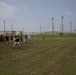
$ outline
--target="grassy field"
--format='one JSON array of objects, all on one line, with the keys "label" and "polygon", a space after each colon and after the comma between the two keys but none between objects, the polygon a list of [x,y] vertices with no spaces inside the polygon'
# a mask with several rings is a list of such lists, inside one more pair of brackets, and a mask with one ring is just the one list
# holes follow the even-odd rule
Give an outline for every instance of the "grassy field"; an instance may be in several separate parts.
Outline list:
[{"label": "grassy field", "polygon": [[19,49],[16,45],[16,48],[12,50],[13,43],[5,44],[0,44],[0,75],[76,75],[76,38],[74,37],[59,37],[59,35],[56,39],[53,35],[53,37],[48,36],[48,39],[46,36],[44,40],[43,41],[42,36],[38,36],[37,39],[37,41],[34,40],[34,37],[30,42],[26,43],[21,43],[21,49]]}]

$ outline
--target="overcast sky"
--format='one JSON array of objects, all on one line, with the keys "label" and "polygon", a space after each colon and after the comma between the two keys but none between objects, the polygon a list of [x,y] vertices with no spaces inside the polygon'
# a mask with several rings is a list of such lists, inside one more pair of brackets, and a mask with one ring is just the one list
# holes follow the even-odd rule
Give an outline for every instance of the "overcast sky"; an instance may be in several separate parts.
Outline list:
[{"label": "overcast sky", "polygon": [[5,29],[7,30],[11,30],[11,24],[12,26],[13,24],[12,29],[17,31],[21,31],[21,30],[25,32],[39,32],[40,30],[40,25],[41,27],[41,31],[51,31],[52,29],[52,16],[54,19],[54,23],[55,31],[60,31],[61,29],[60,25],[61,23],[61,16],[65,17],[63,18],[64,28],[65,31],[70,31],[70,22],[72,22],[72,26],[75,30],[76,26],[76,0],[0,0],[0,31],[4,30],[4,20],[5,20],[5,24],[6,28]]}]

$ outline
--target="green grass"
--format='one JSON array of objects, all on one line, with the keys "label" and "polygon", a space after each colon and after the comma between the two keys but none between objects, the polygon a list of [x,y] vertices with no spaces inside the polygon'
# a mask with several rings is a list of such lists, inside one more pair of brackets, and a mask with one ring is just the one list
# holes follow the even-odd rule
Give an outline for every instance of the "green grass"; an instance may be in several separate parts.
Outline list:
[{"label": "green grass", "polygon": [[10,43],[6,45],[4,44],[0,44],[0,75],[75,75],[76,73],[76,40],[74,36],[74,38],[72,37],[69,38],[65,37],[62,38],[62,37],[57,36],[57,38],[53,36],[47,35],[46,36],[46,37],[43,41],[42,38],[43,35],[38,35],[36,40],[38,41],[36,42],[35,43],[34,36],[33,37],[31,41],[27,43],[21,43],[21,48],[19,53],[18,51],[19,50],[16,45],[16,48],[12,50],[11,48],[12,48],[13,43]]}]

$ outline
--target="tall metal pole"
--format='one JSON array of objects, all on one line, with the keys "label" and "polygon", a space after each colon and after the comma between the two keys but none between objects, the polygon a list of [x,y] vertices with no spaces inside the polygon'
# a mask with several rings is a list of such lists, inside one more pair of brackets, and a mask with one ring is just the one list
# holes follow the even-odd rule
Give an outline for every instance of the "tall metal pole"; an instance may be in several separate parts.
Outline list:
[{"label": "tall metal pole", "polygon": [[5,19],[4,21],[4,36],[5,34]]},{"label": "tall metal pole", "polygon": [[73,26],[73,34],[75,31],[75,26]]},{"label": "tall metal pole", "polygon": [[24,27],[22,30],[22,34],[24,34]]},{"label": "tall metal pole", "polygon": [[72,22],[70,22],[70,33],[72,33]]},{"label": "tall metal pole", "polygon": [[12,33],[12,29],[13,25],[11,25],[11,35]]},{"label": "tall metal pole", "polygon": [[60,26],[60,34],[62,32],[61,29],[61,23]]},{"label": "tall metal pole", "polygon": [[63,16],[61,17],[62,19],[62,34],[63,32]]},{"label": "tall metal pole", "polygon": [[40,35],[41,33],[41,29],[42,27],[40,25]]},{"label": "tall metal pole", "polygon": [[52,18],[52,34],[54,34],[54,21],[53,23],[54,18]]}]

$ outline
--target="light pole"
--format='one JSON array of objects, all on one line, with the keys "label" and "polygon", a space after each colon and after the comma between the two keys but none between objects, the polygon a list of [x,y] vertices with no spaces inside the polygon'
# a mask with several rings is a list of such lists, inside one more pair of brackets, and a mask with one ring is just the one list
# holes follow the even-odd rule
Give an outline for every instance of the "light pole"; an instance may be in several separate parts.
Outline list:
[{"label": "light pole", "polygon": [[22,34],[24,34],[24,28],[22,28]]},{"label": "light pole", "polygon": [[52,20],[52,35],[54,32],[54,21],[53,23],[54,19],[53,17]]},{"label": "light pole", "polygon": [[11,35],[12,33],[12,29],[13,25],[11,25]]},{"label": "light pole", "polygon": [[60,34],[61,32],[61,23],[60,25]]},{"label": "light pole", "polygon": [[5,19],[4,21],[4,36],[5,34]]},{"label": "light pole", "polygon": [[72,33],[72,22],[70,22],[70,33]]},{"label": "light pole", "polygon": [[40,35],[41,33],[41,29],[42,27],[40,25]]},{"label": "light pole", "polygon": [[62,22],[62,35],[63,33],[63,16],[61,16]]}]

